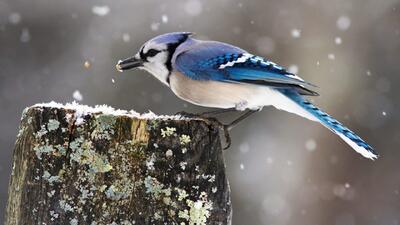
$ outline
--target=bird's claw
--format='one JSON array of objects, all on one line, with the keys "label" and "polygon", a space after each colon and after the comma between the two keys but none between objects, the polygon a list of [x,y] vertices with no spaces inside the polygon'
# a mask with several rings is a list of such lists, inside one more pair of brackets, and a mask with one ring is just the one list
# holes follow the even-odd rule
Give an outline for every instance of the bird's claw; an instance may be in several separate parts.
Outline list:
[{"label": "bird's claw", "polygon": [[180,112],[175,113],[175,115],[179,115],[183,117],[192,118],[201,118],[211,123],[212,124],[216,124],[218,128],[224,132],[225,141],[226,145],[223,149],[224,150],[228,149],[231,145],[231,138],[229,132],[229,131],[231,128],[231,126],[222,123],[217,119],[213,117],[206,117],[207,113],[202,113],[198,114],[190,113],[184,111],[180,111]]},{"label": "bird's claw", "polygon": [[217,125],[218,128],[224,132],[224,136],[226,145],[223,147],[223,151],[224,150],[228,149],[231,145],[231,138],[229,132],[229,131],[231,128],[231,126],[229,125],[224,124],[220,122],[220,121],[215,118],[207,118],[208,121]]},{"label": "bird's claw", "polygon": [[225,138],[226,145],[223,149],[223,150],[227,150],[231,145],[231,138],[229,132],[229,126],[227,125],[223,125],[224,136]]}]

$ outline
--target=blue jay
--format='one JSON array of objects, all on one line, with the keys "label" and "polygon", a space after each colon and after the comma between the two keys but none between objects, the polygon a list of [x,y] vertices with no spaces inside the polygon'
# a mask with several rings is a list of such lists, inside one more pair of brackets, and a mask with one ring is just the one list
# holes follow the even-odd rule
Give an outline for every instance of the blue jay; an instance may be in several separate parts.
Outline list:
[{"label": "blue jay", "polygon": [[303,96],[314,96],[319,95],[310,89],[314,86],[278,65],[264,58],[251,54],[244,50],[228,44],[214,41],[203,41],[192,38],[193,34],[189,32],[174,32],[158,36],[146,42],[134,56],[118,62],[116,67],[120,72],[134,68],[138,68],[146,70],[167,86],[180,98],[191,103],[202,106],[218,108],[227,111],[232,109],[240,111],[250,110],[230,125],[233,125],[253,113],[260,110],[265,106],[273,106],[278,109],[286,111],[320,123],[344,140],[357,152],[370,159],[376,159],[378,156],[370,145],[339,122],[306,100]]}]

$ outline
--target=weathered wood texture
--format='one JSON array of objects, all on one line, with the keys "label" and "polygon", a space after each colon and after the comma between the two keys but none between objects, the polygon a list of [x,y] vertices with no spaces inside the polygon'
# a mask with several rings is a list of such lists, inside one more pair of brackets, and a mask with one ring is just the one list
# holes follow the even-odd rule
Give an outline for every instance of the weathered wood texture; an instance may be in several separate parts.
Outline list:
[{"label": "weathered wood texture", "polygon": [[230,191],[225,172],[225,168],[217,126],[201,119],[179,120],[160,118],[143,118],[124,115],[117,115],[101,113],[90,113],[83,115],[72,108],[58,108],[42,106],[35,106],[25,109],[15,148],[5,225],[82,224],[100,225],[117,224],[127,225],[132,224],[142,225],[149,224],[230,224],[231,216]]}]

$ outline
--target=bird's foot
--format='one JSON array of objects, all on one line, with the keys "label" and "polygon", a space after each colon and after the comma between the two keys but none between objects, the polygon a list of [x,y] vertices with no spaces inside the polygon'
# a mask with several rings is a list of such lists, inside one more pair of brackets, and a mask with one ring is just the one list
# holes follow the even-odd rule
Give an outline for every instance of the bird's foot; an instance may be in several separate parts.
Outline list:
[{"label": "bird's foot", "polygon": [[[199,118],[203,119],[211,124],[215,125],[221,130],[224,132],[225,143],[226,143],[225,147],[223,148],[224,150],[228,149],[231,145],[231,140],[229,132],[230,129],[231,131],[232,125],[230,124],[226,125],[226,124],[221,123],[218,119],[214,117],[209,117],[211,116],[215,113],[214,111],[210,113],[211,112],[199,113],[201,114],[190,113],[183,111],[179,112],[178,112],[174,115],[179,115],[183,117],[192,118]],[[219,113],[223,111],[221,111],[216,112]]]},{"label": "bird's foot", "polygon": [[225,140],[226,145],[225,146],[223,149],[223,150],[227,150],[231,145],[231,138],[229,132],[230,128],[229,130],[229,125],[223,125],[223,128]]},{"label": "bird's foot", "polygon": [[212,117],[208,117],[210,118],[205,118],[206,121],[214,126],[215,127],[219,127],[217,128],[221,131],[223,131],[223,136],[225,139],[225,146],[223,147],[223,151],[224,150],[228,149],[231,145],[231,138],[229,132],[230,128],[231,130],[231,126],[229,123],[228,125],[224,124],[217,119]]}]

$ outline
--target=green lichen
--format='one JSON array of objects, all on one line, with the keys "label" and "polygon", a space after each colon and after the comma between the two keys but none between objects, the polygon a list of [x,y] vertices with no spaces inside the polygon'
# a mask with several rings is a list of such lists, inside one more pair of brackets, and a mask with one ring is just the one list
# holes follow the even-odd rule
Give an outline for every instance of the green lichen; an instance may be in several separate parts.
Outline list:
[{"label": "green lichen", "polygon": [[175,190],[178,194],[178,201],[181,201],[185,199],[189,196],[185,190],[179,188],[175,188]]},{"label": "green lichen", "polygon": [[176,130],[176,128],[172,127],[166,127],[166,129],[161,129],[161,136],[165,138],[166,137],[168,137],[174,134],[175,134]]},{"label": "green lichen", "polygon": [[75,218],[74,218],[70,220],[70,225],[78,225],[78,220]]},{"label": "green lichen", "polygon": [[126,199],[130,197],[135,186],[133,182],[130,181],[128,177],[124,177],[124,178],[113,183],[105,192],[106,197],[113,200],[117,200]]},{"label": "green lichen", "polygon": [[94,139],[105,139],[110,140],[112,135],[114,134],[114,127],[116,120],[115,116],[111,115],[110,115],[101,114],[96,116],[95,124],[94,128],[95,128],[91,134],[91,137]]},{"label": "green lichen", "polygon": [[49,132],[56,130],[59,128],[60,122],[56,120],[52,119],[50,119],[47,124],[47,128]]},{"label": "green lichen", "polygon": [[190,225],[206,225],[207,219],[209,218],[210,214],[210,210],[212,210],[212,202],[207,201],[207,196],[205,192],[201,192],[200,199],[196,201],[193,201],[189,199],[186,200],[187,205],[189,208],[189,210],[185,209],[178,212],[178,216],[181,218],[185,219],[189,224]]},{"label": "green lichen", "polygon": [[43,136],[47,134],[48,132],[44,124],[40,127],[42,128],[38,131],[37,131],[35,135],[37,139],[39,139]]},{"label": "green lichen", "polygon": [[89,166],[89,170],[92,174],[93,175],[96,173],[103,173],[108,172],[113,169],[111,165],[108,161],[107,157],[100,154],[95,151],[92,147],[92,142],[87,140],[83,139],[83,137],[79,137],[70,144],[70,149],[71,147],[72,152],[70,156],[70,160],[76,162],[81,165],[85,165]]},{"label": "green lichen", "polygon": [[163,190],[164,185],[157,180],[157,179],[150,176],[147,176],[144,181],[144,184],[146,189],[146,193],[150,193],[150,194],[154,195],[155,198],[159,198],[160,194],[164,191]]},{"label": "green lichen", "polygon": [[44,173],[42,177],[44,179],[49,182],[50,185],[53,185],[54,182],[58,182],[60,181],[60,177],[58,176],[52,176],[48,171],[44,171]]},{"label": "green lichen", "polygon": [[64,200],[60,200],[59,202],[60,208],[64,210],[66,212],[74,212],[74,210],[72,206]]},{"label": "green lichen", "polygon": [[59,214],[58,213],[54,213],[56,212],[52,210],[48,213],[50,213],[51,219],[53,221],[59,217]]},{"label": "green lichen", "polygon": [[42,158],[42,154],[47,153],[54,152],[54,150],[53,146],[49,145],[39,145],[37,146],[36,146],[32,149],[35,151],[37,158],[41,160]]},{"label": "green lichen", "polygon": [[156,129],[159,125],[160,121],[158,120],[151,120],[148,124],[148,128],[149,130],[154,129]]},{"label": "green lichen", "polygon": [[182,134],[179,138],[180,142],[181,145],[185,145],[191,142],[191,139],[189,135]]},{"label": "green lichen", "polygon": [[52,197],[54,196],[55,192],[55,190],[51,190],[53,191],[47,192],[47,196],[51,198]]}]

